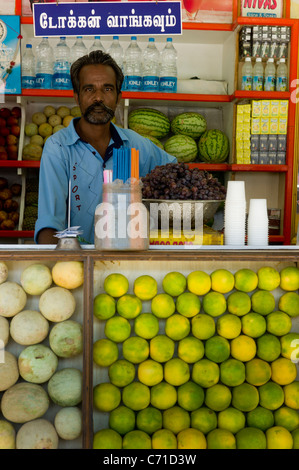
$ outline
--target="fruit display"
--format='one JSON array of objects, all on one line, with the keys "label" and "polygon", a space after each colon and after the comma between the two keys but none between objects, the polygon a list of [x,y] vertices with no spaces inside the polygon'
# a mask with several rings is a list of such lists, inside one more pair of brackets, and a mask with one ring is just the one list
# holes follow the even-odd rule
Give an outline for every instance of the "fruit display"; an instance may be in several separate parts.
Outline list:
[{"label": "fruit display", "polygon": [[26,123],[24,129],[26,140],[23,150],[22,156],[23,160],[36,161],[40,161],[42,154],[43,146],[47,138],[61,129],[67,127],[73,118],[81,115],[80,108],[77,106],[73,106],[72,108],[62,105],[57,108],[51,105],[46,105],[42,111],[37,111],[32,114],[31,121]]},{"label": "fruit display", "polygon": [[225,200],[226,190],[219,180],[210,173],[205,170],[201,170],[197,168],[189,168],[186,163],[168,163],[168,164],[155,167],[151,172],[141,179],[143,184],[142,189],[142,197],[145,199],[182,200]]},{"label": "fruit display", "polygon": [[200,138],[198,143],[199,155],[200,160],[206,162],[213,163],[217,162],[220,163],[225,162],[229,154],[229,142],[227,136],[223,132],[219,130],[214,129],[205,131]]},{"label": "fruit display", "polygon": [[25,201],[24,208],[23,222],[22,226],[23,230],[34,231],[36,222],[38,215],[38,195],[39,179],[34,177],[26,179]]},{"label": "fruit display", "polygon": [[[166,152],[176,157],[178,161],[186,163],[193,162],[197,159],[202,162],[211,163],[221,163],[227,160],[229,153],[229,142],[227,137],[224,132],[219,129],[208,129],[207,119],[200,113],[191,111],[179,113],[171,119],[164,113],[158,110],[150,108],[138,108],[133,110],[129,113],[128,120],[128,127],[141,135],[149,137],[158,146],[165,149]],[[163,138],[163,142],[159,141]]]},{"label": "fruit display", "polygon": [[[42,262],[29,262],[26,267],[22,267],[18,275],[5,262],[1,262],[0,305],[0,352],[3,359],[0,364],[0,449],[57,449],[67,443],[71,446],[81,447],[80,442],[82,431],[82,416],[81,405],[83,392],[82,367],[83,339],[83,328],[77,314],[79,306],[80,293],[76,291],[83,285],[84,277],[82,267],[84,262],[74,261],[55,261],[50,267]],[[68,279],[68,288],[61,286],[64,279]]]},{"label": "fruit display", "polygon": [[13,230],[18,227],[19,217],[19,200],[21,193],[21,184],[15,182],[11,184],[9,183],[8,179],[4,177],[0,177],[0,230]]},{"label": "fruit display", "polygon": [[143,134],[150,135],[159,139],[167,136],[170,130],[170,121],[168,117],[162,112],[155,109],[147,108],[139,108],[130,112],[128,118],[128,127],[138,133]]},{"label": "fruit display", "polygon": [[18,151],[21,128],[21,113],[22,115],[21,107],[15,106],[11,108],[7,107],[2,107],[0,110],[0,160],[18,160]]},{"label": "fruit display", "polygon": [[[299,448],[299,382],[297,378],[297,364],[299,360],[299,332],[293,329],[299,313],[299,269],[293,265],[278,269],[265,265],[255,270],[245,267],[232,272],[222,266],[209,272],[198,270],[183,274],[178,271],[165,272],[159,282],[151,274],[138,275],[129,282],[124,272],[108,272],[94,300],[94,323],[97,327],[94,331],[104,331],[103,335],[94,337],[93,354],[95,377],[93,394],[94,416],[108,416],[108,424],[98,418],[95,422],[93,445],[94,449],[286,449]],[[98,375],[99,369],[108,373]]]}]

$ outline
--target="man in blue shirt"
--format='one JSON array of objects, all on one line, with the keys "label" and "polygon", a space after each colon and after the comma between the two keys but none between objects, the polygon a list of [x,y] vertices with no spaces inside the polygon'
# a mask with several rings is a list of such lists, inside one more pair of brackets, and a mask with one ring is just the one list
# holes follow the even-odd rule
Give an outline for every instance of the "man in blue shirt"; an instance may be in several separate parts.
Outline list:
[{"label": "man in blue shirt", "polygon": [[68,227],[68,203],[69,191],[71,195],[70,204],[71,208],[70,221],[71,226],[79,226],[83,233],[82,238],[89,243],[94,243],[94,215],[96,207],[102,199],[103,169],[113,169],[113,148],[125,147],[139,149],[139,171],[140,177],[144,176],[158,165],[163,165],[170,162],[177,162],[176,158],[163,151],[146,138],[129,129],[122,129],[111,123],[116,108],[121,98],[121,88],[124,76],[120,68],[110,56],[100,51],[95,51],[77,60],[71,67],[71,76],[75,99],[81,110],[81,117],[73,119],[67,128],[60,130],[47,139],[43,151],[40,168],[39,187],[38,216],[35,228],[35,242],[42,244],[56,244],[58,240],[55,233]]}]

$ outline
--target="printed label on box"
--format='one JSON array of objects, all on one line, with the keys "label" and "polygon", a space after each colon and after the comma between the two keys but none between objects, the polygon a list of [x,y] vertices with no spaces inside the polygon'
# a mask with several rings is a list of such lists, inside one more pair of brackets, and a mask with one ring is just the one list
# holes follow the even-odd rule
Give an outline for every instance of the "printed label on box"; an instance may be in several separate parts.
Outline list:
[{"label": "printed label on box", "polygon": [[278,149],[278,144],[277,135],[269,135],[268,142],[269,140],[269,151],[275,151],[275,153]]},{"label": "printed label on box", "polygon": [[260,133],[263,134],[269,134],[270,128],[270,118],[261,118],[261,129]]}]

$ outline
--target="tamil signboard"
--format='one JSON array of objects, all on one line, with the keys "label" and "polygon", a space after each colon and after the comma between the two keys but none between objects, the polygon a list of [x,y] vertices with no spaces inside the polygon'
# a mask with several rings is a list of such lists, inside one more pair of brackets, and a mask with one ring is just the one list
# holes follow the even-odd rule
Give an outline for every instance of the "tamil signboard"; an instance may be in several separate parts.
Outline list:
[{"label": "tamil signboard", "polygon": [[60,3],[33,3],[33,12],[34,34],[36,37],[51,36],[90,36],[99,35],[103,36],[110,35],[182,35],[181,1],[175,1],[173,2],[104,2]]},{"label": "tamil signboard", "polygon": [[283,11],[283,0],[241,0],[241,17],[258,17],[281,18]]}]

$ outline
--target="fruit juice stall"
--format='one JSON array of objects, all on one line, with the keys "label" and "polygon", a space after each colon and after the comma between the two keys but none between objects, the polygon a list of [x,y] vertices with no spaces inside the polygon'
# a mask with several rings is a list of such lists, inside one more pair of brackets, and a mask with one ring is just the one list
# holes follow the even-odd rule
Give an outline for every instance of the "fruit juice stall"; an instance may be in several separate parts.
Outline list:
[{"label": "fruit juice stall", "polygon": [[[48,246],[38,249],[20,247],[15,250],[1,249],[1,340],[5,346],[1,351],[5,358],[0,367],[1,385],[1,447],[6,448],[42,448],[46,438],[49,448],[159,449],[274,448],[298,448],[298,339],[298,251],[295,247],[235,250],[222,247],[206,247],[200,251],[192,250],[121,252],[100,252],[89,246],[76,250],[61,250]],[[32,426],[39,429],[38,435],[32,431]]]}]

